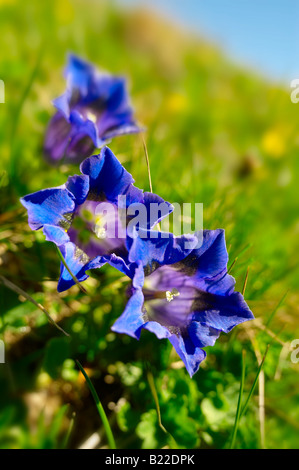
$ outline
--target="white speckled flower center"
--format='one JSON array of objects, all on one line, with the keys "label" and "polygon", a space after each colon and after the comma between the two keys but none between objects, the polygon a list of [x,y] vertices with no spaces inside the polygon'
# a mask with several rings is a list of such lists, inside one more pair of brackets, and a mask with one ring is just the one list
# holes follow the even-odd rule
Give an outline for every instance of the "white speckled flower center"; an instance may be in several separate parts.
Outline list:
[{"label": "white speckled flower center", "polygon": [[175,288],[174,288],[170,291],[166,291],[166,298],[168,302],[170,302],[176,297],[180,295],[180,292]]}]

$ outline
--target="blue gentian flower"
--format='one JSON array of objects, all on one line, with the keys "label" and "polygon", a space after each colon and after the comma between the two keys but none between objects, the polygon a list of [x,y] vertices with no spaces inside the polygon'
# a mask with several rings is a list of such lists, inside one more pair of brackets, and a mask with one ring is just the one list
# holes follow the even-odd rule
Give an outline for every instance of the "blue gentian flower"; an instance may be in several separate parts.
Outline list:
[{"label": "blue gentian flower", "polygon": [[[141,229],[151,228],[155,225],[173,210],[173,206],[155,194],[144,192],[135,186],[132,176],[128,173],[108,147],[103,147],[99,155],[94,155],[84,160],[80,167],[81,175],[70,176],[64,185],[39,191],[21,198],[21,202],[28,211],[28,223],[32,230],[43,229],[46,239],[56,244],[60,249],[69,268],[79,281],[83,281],[88,277],[86,270],[99,268],[107,262],[121,270],[126,274],[132,276],[131,265],[128,259],[128,253],[126,241],[128,225],[131,219],[127,216],[124,220],[119,218],[119,213],[124,210],[127,215],[127,206],[139,207],[140,204],[148,210],[152,202],[156,202],[161,209],[156,218],[149,217],[140,225]],[[112,221],[115,229],[115,236],[111,237],[106,236],[107,219],[100,217],[102,209],[107,207],[108,202],[110,207],[115,208],[115,217]],[[64,291],[74,284],[72,277],[62,263],[58,287],[58,291]],[[118,225],[122,226],[123,234],[119,236]],[[120,202],[126,206],[120,207]]]},{"label": "blue gentian flower", "polygon": [[133,117],[133,111],[131,107],[126,89],[126,82],[124,78],[115,76],[100,72],[91,64],[74,55],[70,55],[65,73],[67,84],[66,92],[53,102],[57,112],[51,120],[46,133],[44,148],[47,159],[53,164],[63,159],[70,162],[80,162],[85,158],[91,155],[95,148],[100,148],[112,138],[119,135],[139,132],[142,130],[136,123]]},{"label": "blue gentian flower", "polygon": [[196,235],[176,237],[171,234],[166,238],[145,238],[137,237],[132,240],[129,252],[129,259],[135,266],[129,300],[122,316],[114,323],[112,330],[119,333],[125,333],[139,340],[142,328],[154,333],[159,339],[168,338],[183,361],[190,376],[197,371],[201,362],[206,356],[204,347],[213,345],[221,332],[227,333],[238,324],[254,318],[242,295],[234,290],[235,280],[227,271],[228,257],[223,230],[203,230],[202,244],[199,248]]}]

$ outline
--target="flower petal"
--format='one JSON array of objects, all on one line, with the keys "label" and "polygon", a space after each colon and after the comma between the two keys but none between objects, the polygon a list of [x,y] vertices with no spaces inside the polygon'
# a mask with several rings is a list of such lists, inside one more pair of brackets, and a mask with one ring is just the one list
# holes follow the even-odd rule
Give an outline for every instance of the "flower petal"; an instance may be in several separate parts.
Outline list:
[{"label": "flower petal", "polygon": [[138,234],[134,234],[134,238],[128,238],[129,258],[130,262],[135,262],[139,261],[143,264],[147,275],[157,268],[161,265],[178,263],[177,262],[183,259],[192,251],[193,247],[197,245],[197,238],[192,235],[185,235],[178,237],[175,236],[171,233],[152,231],[139,230]]},{"label": "flower petal", "polygon": [[146,129],[135,124],[129,124],[122,119],[118,118],[118,125],[115,124],[107,129],[102,136],[103,140],[107,141],[115,137],[122,135],[139,133],[145,130]]},{"label": "flower petal", "polygon": [[68,163],[80,163],[85,158],[90,156],[93,152],[95,148],[95,145],[92,139],[87,135],[79,131],[70,139],[70,140],[65,152],[64,161]]},{"label": "flower petal", "polygon": [[224,296],[213,295],[213,305],[211,309],[195,312],[193,316],[195,320],[205,324],[210,327],[223,331],[227,333],[237,325],[249,320],[254,319],[253,315],[241,294],[237,292],[235,292],[230,295]]},{"label": "flower petal", "polygon": [[92,78],[95,72],[95,68],[88,62],[83,60],[79,57],[74,54],[69,54],[66,68],[64,74],[66,78],[69,89],[75,88],[79,90],[82,96],[87,95],[89,90],[92,83]]},{"label": "flower petal", "polygon": [[185,271],[188,272],[188,275],[199,279],[208,278],[213,278],[222,274],[227,271],[228,254],[227,253],[225,239],[225,232],[221,228],[216,230],[205,230],[195,233],[200,241],[202,237],[202,245],[198,248],[193,250],[191,254],[181,261],[181,265],[185,267]]},{"label": "flower petal", "polygon": [[[99,268],[103,266],[107,262],[101,257],[97,257],[90,260],[86,254],[74,244],[72,242],[68,242],[60,247],[61,252],[69,269],[80,283],[89,277],[86,273],[87,270]],[[64,265],[65,264],[61,263],[61,267],[60,276],[58,283],[58,292],[64,291],[68,289],[75,284],[75,283],[71,275]]]},{"label": "flower petal", "polygon": [[94,148],[99,146],[99,141],[98,131],[95,123],[91,120],[86,118],[78,111],[75,109],[70,112],[70,121],[72,128],[70,148],[74,148],[77,143],[84,139],[84,137],[89,137],[92,141],[94,145]]},{"label": "flower petal", "polygon": [[95,148],[100,148],[113,137],[123,134],[140,132],[142,129],[138,127],[134,120],[133,113],[126,87],[126,78],[112,75],[98,71],[95,66],[70,53],[65,71],[65,75],[67,82],[67,90],[52,102],[58,111],[51,121],[47,131],[45,143],[45,153],[50,162],[58,161],[65,157],[67,161],[78,162],[89,156]]},{"label": "flower petal", "polygon": [[82,173],[89,176],[90,180],[90,197],[94,200],[103,200],[104,198],[113,203],[117,203],[117,197],[125,193],[128,188],[134,181],[132,177],[124,168],[108,147],[104,147],[101,151],[100,155],[95,155],[88,158],[82,162],[80,169]]},{"label": "flower petal", "polygon": [[150,228],[154,227],[158,223],[162,221],[162,220],[173,212],[174,206],[157,195],[149,192],[144,192],[144,204],[150,217],[148,223],[147,227]]},{"label": "flower petal", "polygon": [[107,262],[107,263],[132,279],[134,275],[134,267],[126,262],[127,260],[124,259],[124,257],[118,256],[114,253],[110,255],[104,255],[103,257]]},{"label": "flower petal", "polygon": [[47,241],[50,241],[54,243],[58,246],[62,245],[68,242],[69,242],[69,237],[64,228],[45,224],[43,227],[43,232],[45,236]]},{"label": "flower petal", "polygon": [[155,334],[158,339],[170,338],[171,334],[168,329],[157,322],[155,321],[150,321],[146,323],[145,323],[143,328]]},{"label": "flower petal", "polygon": [[56,163],[60,161],[65,156],[67,148],[69,144],[71,133],[71,124],[67,121],[65,117],[61,112],[57,112],[51,119],[48,125],[46,132],[44,144],[44,153],[47,160],[51,163]]},{"label": "flower petal", "polygon": [[66,90],[66,92],[52,101],[53,104],[59,113],[63,115],[66,120],[69,121],[70,113],[71,109],[70,108],[71,97],[72,93],[71,90]]},{"label": "flower petal", "polygon": [[191,378],[195,374],[199,367],[200,363],[204,360],[206,356],[206,352],[198,346],[194,344],[192,340],[187,336],[175,335],[170,336],[169,340],[184,363],[187,370]]},{"label": "flower petal", "polygon": [[114,332],[126,334],[134,338],[138,339],[140,338],[140,334],[145,322],[143,316],[143,307],[144,299],[143,294],[141,289],[135,289],[134,293],[130,298],[122,315],[119,317],[111,328]]},{"label": "flower petal", "polygon": [[188,334],[193,343],[198,345],[199,347],[214,346],[214,345],[220,334],[220,330],[211,327],[203,323],[192,321],[188,328]]},{"label": "flower petal", "polygon": [[49,225],[59,226],[63,228],[69,227],[71,215],[75,209],[75,196],[67,189],[63,187],[58,187],[56,188],[46,189],[28,195],[21,198],[21,202],[28,212],[28,221],[29,225],[32,230],[38,230],[46,224]]},{"label": "flower petal", "polygon": [[83,204],[87,197],[89,190],[89,180],[88,176],[84,175],[75,175],[69,177],[66,184],[65,185],[68,190],[74,195],[77,206]]}]

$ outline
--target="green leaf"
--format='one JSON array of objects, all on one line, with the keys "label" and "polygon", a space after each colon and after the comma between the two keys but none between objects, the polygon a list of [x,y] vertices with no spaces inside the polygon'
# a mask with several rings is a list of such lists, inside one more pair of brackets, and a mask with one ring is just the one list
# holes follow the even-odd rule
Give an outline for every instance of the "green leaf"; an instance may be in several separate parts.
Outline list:
[{"label": "green leaf", "polygon": [[45,370],[53,379],[57,379],[61,373],[64,361],[68,358],[70,353],[70,349],[69,340],[66,338],[52,338],[48,343],[46,348],[43,366]]}]

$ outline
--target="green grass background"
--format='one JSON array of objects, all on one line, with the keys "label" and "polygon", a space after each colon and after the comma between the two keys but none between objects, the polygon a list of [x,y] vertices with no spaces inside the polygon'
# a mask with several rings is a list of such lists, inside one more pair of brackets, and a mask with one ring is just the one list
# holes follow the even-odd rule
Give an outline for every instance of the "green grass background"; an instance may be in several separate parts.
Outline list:
[{"label": "green grass background", "polygon": [[[298,365],[290,362],[291,340],[299,338],[298,317],[298,274],[299,228],[298,209],[299,145],[299,106],[290,101],[290,92],[229,61],[222,52],[175,26],[144,11],[120,11],[110,2],[83,0],[0,1],[0,78],[5,82],[5,104],[0,104],[0,274],[24,290],[48,310],[57,323],[70,333],[70,338],[64,337],[33,304],[0,283],[0,333],[6,348],[6,363],[0,365],[0,447],[5,448],[38,448],[79,447],[95,432],[99,435],[98,448],[108,444],[89,390],[75,363],[77,357],[91,378],[106,411],[119,448],[157,448],[178,446],[184,448],[224,448],[229,446],[235,419],[241,375],[241,351],[246,350],[245,399],[252,385],[267,344],[271,343],[263,371],[247,411],[240,421],[235,446],[241,448],[298,448]],[[26,213],[19,202],[19,197],[34,191],[64,183],[68,175],[79,171],[77,166],[49,167],[42,157],[42,145],[46,126],[54,111],[51,100],[64,91],[63,67],[70,50],[112,73],[126,75],[137,118],[147,129],[145,136],[150,160],[154,191],[170,202],[202,202],[204,206],[204,229],[225,228],[231,263],[238,258],[232,269],[240,292],[249,266],[249,274],[245,296],[257,320],[221,337],[213,348],[207,348],[207,358],[192,381],[168,341],[159,341],[149,332],[142,333],[140,342],[111,332],[110,327],[123,310],[125,302],[124,285],[118,272],[106,267],[94,273],[84,284],[89,294],[82,294],[76,286],[61,295],[56,292],[59,262],[55,246],[44,240],[44,235],[29,230]],[[136,135],[115,138],[109,146],[135,178],[137,187],[150,190],[141,137]],[[155,381],[164,431],[159,424],[151,378]]]}]

